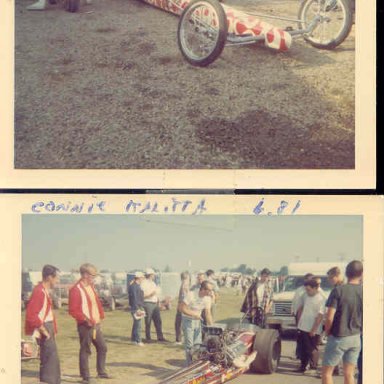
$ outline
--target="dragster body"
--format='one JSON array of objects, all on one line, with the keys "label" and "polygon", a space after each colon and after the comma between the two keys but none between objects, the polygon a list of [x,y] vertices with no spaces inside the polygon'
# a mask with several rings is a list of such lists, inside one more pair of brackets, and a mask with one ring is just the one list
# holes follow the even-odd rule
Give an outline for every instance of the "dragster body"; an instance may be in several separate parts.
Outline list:
[{"label": "dragster body", "polygon": [[193,358],[194,362],[189,366],[179,370],[162,380],[157,384],[215,384],[224,383],[237,377],[249,370],[255,373],[271,373],[276,370],[280,358],[281,348],[281,342],[279,334],[276,330],[262,329],[251,324],[243,324],[235,328],[229,328],[224,324],[214,324],[216,325],[206,327],[204,340],[202,345],[196,347],[193,353]]},{"label": "dragster body", "polygon": [[[263,38],[264,42],[267,47],[283,51],[289,50],[292,42],[292,37],[290,33],[274,26],[262,20],[258,17],[250,15],[244,12],[229,6],[222,4],[224,10],[226,15],[228,28],[228,33],[238,36],[250,36]],[[189,4],[191,0],[142,0],[151,5],[177,15],[180,16],[183,11]]]}]

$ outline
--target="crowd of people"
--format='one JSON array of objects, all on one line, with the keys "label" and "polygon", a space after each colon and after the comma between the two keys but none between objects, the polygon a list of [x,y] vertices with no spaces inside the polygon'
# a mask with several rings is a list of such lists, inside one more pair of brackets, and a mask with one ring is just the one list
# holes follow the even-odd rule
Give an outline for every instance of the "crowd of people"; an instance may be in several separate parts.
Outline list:
[{"label": "crowd of people", "polygon": [[[337,372],[342,361],[345,384],[354,384],[354,374],[357,364],[359,368],[358,384],[362,384],[362,284],[363,266],[360,261],[353,261],[347,265],[345,273],[348,282],[343,282],[342,273],[338,267],[331,268],[328,272],[328,278],[334,288],[327,299],[320,286],[320,278],[309,273],[305,276],[303,286],[297,289],[292,305],[292,310],[296,320],[298,332],[296,352],[296,357],[301,362],[297,372],[303,373],[308,369],[319,369],[319,348],[321,335],[325,332],[327,339],[321,369],[322,384],[333,384],[332,375]],[[112,377],[105,371],[107,348],[100,325],[104,315],[103,307],[94,286],[94,280],[98,273],[96,267],[86,262],[80,268],[80,279],[69,291],[69,314],[76,320],[78,336],[80,341],[79,366],[83,384],[92,383],[88,362],[92,344],[96,347],[98,379],[107,379]],[[210,269],[205,272],[199,272],[193,285],[188,271],[182,272],[175,321],[175,344],[181,344],[184,337],[185,356],[187,365],[192,362],[195,347],[202,343],[204,326],[213,324],[217,304],[220,300],[220,289],[214,276],[214,271]],[[25,332],[37,339],[40,347],[40,381],[49,384],[60,384],[60,363],[55,340],[57,328],[50,292],[59,281],[59,269],[51,265],[45,265],[42,271],[43,280],[35,288],[26,309]],[[155,271],[149,268],[144,272],[136,272],[128,288],[129,308],[133,320],[132,325],[131,340],[134,345],[141,347],[154,342],[166,343],[171,342],[164,338],[159,303],[160,290],[155,281]],[[266,319],[273,307],[273,291],[271,281],[271,271],[265,267],[256,278],[247,286],[244,299],[240,309],[246,321],[266,328]],[[153,320],[157,341],[151,340],[151,326]],[[145,325],[145,340],[141,336],[142,321]]]},{"label": "crowd of people", "polygon": [[321,372],[322,384],[333,384],[333,374],[339,374],[341,362],[343,367],[344,384],[355,384],[355,370],[358,365],[358,384],[362,384],[362,337],[363,315],[363,292],[362,288],[363,266],[360,261],[352,261],[347,266],[345,271],[346,283],[344,283],[341,270],[337,267],[331,268],[327,273],[329,282],[333,285],[333,289],[327,298],[320,286],[320,279],[310,273],[305,276],[303,286],[297,289],[292,304],[292,309],[296,319],[298,332],[296,356],[301,362],[298,371],[303,373],[308,369],[319,370],[319,348],[321,335],[325,334],[327,338],[322,363]]}]

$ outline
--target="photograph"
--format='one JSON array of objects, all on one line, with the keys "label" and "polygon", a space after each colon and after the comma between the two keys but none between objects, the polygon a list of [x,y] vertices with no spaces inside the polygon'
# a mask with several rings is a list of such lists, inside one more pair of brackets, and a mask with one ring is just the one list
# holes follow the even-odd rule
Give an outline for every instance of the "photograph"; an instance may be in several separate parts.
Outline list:
[{"label": "photograph", "polygon": [[149,195],[3,194],[0,198],[1,219],[0,286],[4,311],[0,323],[0,338],[6,348],[0,349],[0,384],[82,383],[205,384],[221,383],[312,384],[381,384],[383,364],[383,251],[384,207],[381,198],[372,196],[302,196],[286,195],[264,196]]},{"label": "photograph", "polygon": [[[268,384],[288,383],[355,384],[380,382],[362,378],[363,372],[372,376],[376,372],[382,350],[367,349],[369,358],[364,358],[368,373],[362,367],[363,267],[370,276],[365,281],[377,317],[368,316],[364,327],[365,343],[383,337],[377,327],[374,335],[369,331],[382,320],[382,303],[377,302],[376,278],[382,279],[380,267],[382,260],[376,258],[382,244],[383,206],[376,200],[329,198],[274,196],[270,199],[240,198],[213,196],[205,199],[206,211],[197,213],[181,206],[179,212],[165,209],[173,198],[183,202],[183,196],[152,196],[151,203],[158,211],[131,208],[147,206],[141,196],[96,197],[105,203],[94,204],[95,197],[77,196],[40,196],[9,200],[9,206],[18,203],[19,218],[8,221],[11,228],[18,225],[20,233],[17,248],[21,260],[11,269],[20,275],[13,278],[21,287],[20,296],[12,306],[18,311],[21,358],[18,375],[22,384],[47,383],[124,383],[129,382],[161,384],[223,383],[228,381],[246,384],[262,381]],[[192,207],[201,200],[191,198]]]},{"label": "photograph", "polygon": [[[356,128],[364,128],[364,134],[374,133],[369,110],[361,107],[362,102],[375,102],[362,95],[358,82],[374,86],[373,73],[361,80],[362,71],[356,71],[358,62],[370,62],[373,18],[367,26],[365,14],[375,5],[372,0],[355,7],[355,0],[191,0],[16,0],[14,6],[14,101],[13,164],[15,170],[99,170],[103,169],[134,170],[354,170],[360,167],[356,149],[360,138]],[[357,127],[357,121],[356,108],[363,111],[365,127]]]}]

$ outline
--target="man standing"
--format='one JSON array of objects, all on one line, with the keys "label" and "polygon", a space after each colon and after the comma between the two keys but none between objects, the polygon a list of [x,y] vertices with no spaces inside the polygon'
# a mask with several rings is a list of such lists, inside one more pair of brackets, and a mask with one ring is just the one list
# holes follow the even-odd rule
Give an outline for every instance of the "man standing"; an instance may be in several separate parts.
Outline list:
[{"label": "man standing", "polygon": [[[329,283],[335,288],[336,287],[342,284],[343,284],[343,279],[340,268],[336,266],[328,270],[327,275]],[[334,367],[333,375],[339,375],[341,371],[341,365],[340,363]]]},{"label": "man standing", "polygon": [[332,374],[335,366],[343,359],[344,384],[354,384],[354,373],[361,348],[360,336],[362,331],[363,303],[363,295],[361,283],[363,272],[363,264],[359,261],[351,261],[346,268],[346,276],[348,280],[347,284],[337,286],[332,291],[326,304],[327,309],[325,325],[325,331],[329,335],[325,349],[323,360],[322,375],[322,384],[333,384]]},{"label": "man standing", "polygon": [[211,308],[212,320],[215,316],[216,307],[219,297],[219,288],[217,283],[214,277],[214,272],[212,269],[208,269],[206,272],[207,281],[211,283],[213,288],[212,293],[212,303]]},{"label": "man standing", "polygon": [[[304,303],[304,298],[306,295],[305,283],[311,279],[315,279],[319,286],[318,291],[326,301],[326,296],[320,285],[321,283],[321,279],[315,276],[311,273],[307,273],[304,277],[303,285],[296,289],[294,297],[292,301],[292,312],[295,317],[297,325],[302,312]],[[300,359],[301,353],[300,349],[302,344],[299,342],[300,336],[300,330],[298,330],[297,335],[296,358]]]},{"label": "man standing", "polygon": [[145,327],[146,341],[151,343],[151,333],[150,329],[152,320],[153,320],[155,327],[158,341],[166,341],[163,335],[162,330],[162,323],[160,313],[158,293],[159,294],[160,290],[154,281],[155,279],[155,273],[153,269],[149,268],[146,271],[146,277],[141,284],[141,288],[144,293],[144,307],[146,315],[145,320]]},{"label": "man standing", "polygon": [[322,322],[325,309],[325,298],[320,294],[319,290],[320,284],[315,278],[305,281],[304,286],[306,292],[303,296],[303,307],[298,320],[298,326],[299,334],[298,339],[300,354],[301,365],[298,371],[304,373],[306,370],[309,362],[311,369],[317,369],[319,354],[318,347],[320,343],[320,336],[322,332]]},{"label": "man standing", "polygon": [[44,265],[42,272],[42,281],[34,289],[26,309],[25,332],[28,335],[33,335],[36,339],[40,347],[40,381],[49,384],[59,384],[61,380],[60,365],[55,338],[57,331],[56,320],[52,308],[52,301],[49,292],[49,290],[54,288],[59,281],[58,268],[51,265]]},{"label": "man standing", "polygon": [[333,287],[343,284],[343,278],[341,274],[340,268],[336,266],[328,270],[327,274],[328,280]]},{"label": "man standing", "polygon": [[304,277],[304,281],[302,286],[298,287],[295,292],[294,296],[292,300],[292,312],[296,319],[296,325],[298,322],[298,315],[299,309],[301,309],[303,305],[303,295],[304,295],[306,291],[305,290],[304,283],[315,276],[311,273],[307,273]]},{"label": "man standing", "polygon": [[[181,273],[181,285],[179,290],[178,301],[178,308],[188,294],[189,293],[190,285],[190,276],[189,272],[186,271]],[[181,344],[181,330],[182,314],[177,307],[177,311],[175,321],[176,345],[177,344]]]},{"label": "man standing", "polygon": [[179,304],[178,309],[182,314],[182,325],[184,337],[186,360],[187,365],[192,364],[192,359],[193,347],[202,343],[201,316],[203,310],[205,313],[207,325],[212,325],[211,308],[211,299],[212,285],[207,281],[203,281],[199,290],[190,291],[183,301]]},{"label": "man standing", "polygon": [[88,263],[81,265],[80,270],[81,279],[69,290],[69,313],[77,322],[77,328],[80,341],[79,364],[80,370],[80,374],[83,379],[82,383],[87,384],[92,382],[89,370],[89,357],[91,354],[91,343],[96,347],[97,357],[97,368],[98,378],[103,379],[107,379],[111,377],[106,373],[105,367],[107,348],[100,325],[101,321],[104,317],[104,313],[102,305],[99,298],[94,289],[94,280],[97,275],[97,270],[94,265]]},{"label": "man standing", "polygon": [[200,271],[197,275],[196,278],[196,283],[191,286],[190,290],[192,291],[197,290],[195,291],[199,291],[201,286],[202,282],[206,280],[206,276],[205,272]]},{"label": "man standing", "polygon": [[269,269],[265,268],[260,272],[260,278],[256,278],[249,288],[246,294],[243,304],[241,308],[241,312],[245,313],[250,322],[264,328],[265,322],[265,315],[271,311],[273,300],[273,290],[269,282],[269,278],[271,273]]},{"label": "man standing", "polygon": [[130,311],[133,319],[133,323],[131,337],[132,343],[140,347],[144,346],[141,340],[141,325],[142,319],[145,315],[144,306],[144,294],[141,288],[141,284],[144,279],[144,274],[141,272],[136,272],[134,279],[130,285],[128,291]]}]

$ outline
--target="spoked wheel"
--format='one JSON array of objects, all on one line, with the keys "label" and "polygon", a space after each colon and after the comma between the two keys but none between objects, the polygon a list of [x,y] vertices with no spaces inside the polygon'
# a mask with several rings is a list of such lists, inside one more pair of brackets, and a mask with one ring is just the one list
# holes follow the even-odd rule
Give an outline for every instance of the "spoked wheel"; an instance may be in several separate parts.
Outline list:
[{"label": "spoked wheel", "polygon": [[308,28],[316,17],[318,20],[313,30],[307,34],[303,35],[304,39],[316,48],[325,49],[332,49],[338,46],[347,38],[352,26],[352,10],[349,0],[303,0],[300,5],[298,17],[300,21],[299,26],[300,29]]},{"label": "spoked wheel", "polygon": [[64,0],[64,4],[66,11],[74,13],[78,11],[79,10],[80,0]]},{"label": "spoked wheel", "polygon": [[217,59],[224,47],[227,37],[227,19],[223,8],[217,0],[192,0],[183,12],[179,20],[177,37],[179,47],[184,57],[190,64],[203,67],[207,66]]}]

